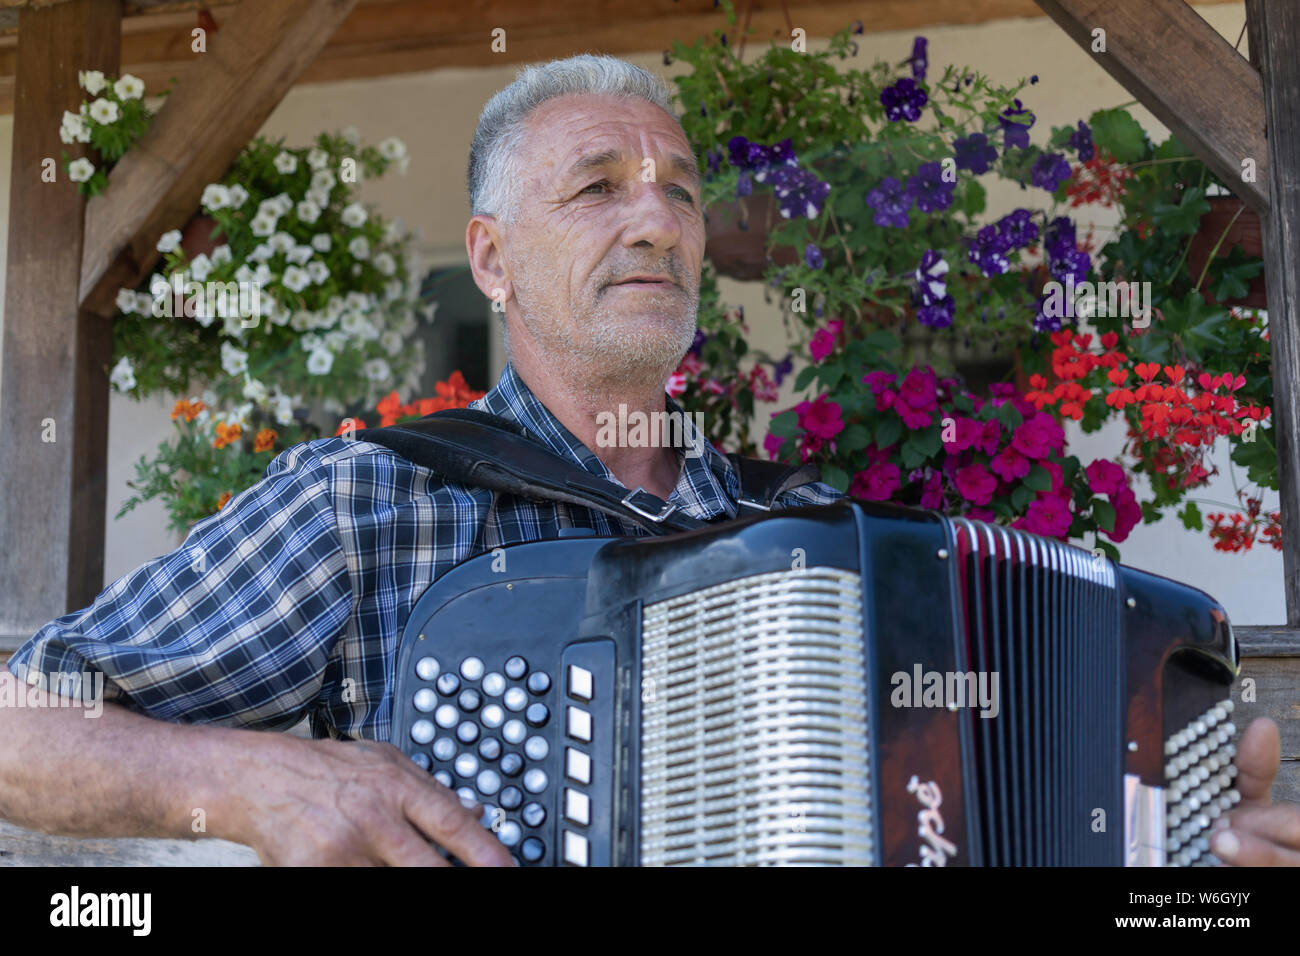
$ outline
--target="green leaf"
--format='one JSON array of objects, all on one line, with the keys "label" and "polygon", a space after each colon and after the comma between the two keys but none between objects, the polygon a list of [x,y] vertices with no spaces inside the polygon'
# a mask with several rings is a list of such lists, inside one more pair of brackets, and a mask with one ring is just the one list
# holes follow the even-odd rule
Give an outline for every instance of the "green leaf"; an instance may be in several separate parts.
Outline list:
[{"label": "green leaf", "polygon": [[812,382],[818,371],[817,366],[810,365],[801,369],[796,378],[794,388],[796,392],[803,391]]},{"label": "green leaf", "polygon": [[983,213],[986,207],[986,200],[987,194],[985,189],[979,181],[972,178],[968,180],[961,199],[960,210],[973,219]]},{"label": "green leaf", "polygon": [[1142,159],[1146,151],[1146,138],[1142,126],[1124,109],[1106,109],[1094,112],[1089,119],[1094,143],[1109,152],[1121,163],[1132,163]]},{"label": "green leaf", "polygon": [[780,413],[772,418],[769,424],[770,432],[781,437],[794,437],[798,431],[798,414],[791,409]]},{"label": "green leaf", "polygon": [[1203,517],[1196,502],[1187,502],[1182,511],[1178,512],[1178,516],[1188,530],[1197,531],[1202,531],[1204,527]]},{"label": "green leaf", "polygon": [[1119,561],[1121,557],[1119,549],[1107,541],[1101,540],[1099,536],[1094,536],[1094,549],[1100,550],[1109,558],[1115,561]]},{"label": "green leaf", "polygon": [[1110,532],[1114,530],[1116,515],[1114,507],[1108,502],[1101,499],[1094,499],[1092,506],[1092,515],[1099,528],[1105,531]]},{"label": "green leaf", "polygon": [[1050,473],[1040,465],[1034,465],[1023,480],[1023,485],[1035,492],[1046,492],[1051,490],[1052,482]]},{"label": "green leaf", "polygon": [[852,424],[847,426],[835,440],[838,447],[847,452],[855,452],[864,448],[871,442],[871,435],[867,428],[859,424]]},{"label": "green leaf", "polygon": [[823,481],[842,493],[846,493],[849,485],[849,478],[845,471],[835,465],[825,464],[819,466]]},{"label": "green leaf", "polygon": [[1034,498],[1034,492],[1026,486],[1022,485],[1016,487],[1011,494],[1011,503],[1016,512],[1024,512],[1028,507]]},{"label": "green leaf", "polygon": [[1019,427],[1023,422],[1023,417],[1011,402],[1006,402],[997,408],[995,416],[1000,423],[1008,430],[1013,430]]},{"label": "green leaf", "polygon": [[876,444],[879,449],[884,450],[896,444],[903,433],[903,426],[901,420],[895,415],[887,415],[880,421],[876,431]]}]

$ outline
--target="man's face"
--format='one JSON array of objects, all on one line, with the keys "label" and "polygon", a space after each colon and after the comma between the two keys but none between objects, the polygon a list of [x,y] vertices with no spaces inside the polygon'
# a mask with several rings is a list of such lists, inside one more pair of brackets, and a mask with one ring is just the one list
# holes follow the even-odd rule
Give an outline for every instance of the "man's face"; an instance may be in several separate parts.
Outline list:
[{"label": "man's face", "polygon": [[552,99],[530,113],[520,169],[517,220],[501,226],[504,258],[522,323],[548,358],[576,366],[571,370],[607,384],[620,380],[665,381],[694,338],[704,240],[699,181],[690,146],[674,119],[650,102],[601,96],[574,95]]}]

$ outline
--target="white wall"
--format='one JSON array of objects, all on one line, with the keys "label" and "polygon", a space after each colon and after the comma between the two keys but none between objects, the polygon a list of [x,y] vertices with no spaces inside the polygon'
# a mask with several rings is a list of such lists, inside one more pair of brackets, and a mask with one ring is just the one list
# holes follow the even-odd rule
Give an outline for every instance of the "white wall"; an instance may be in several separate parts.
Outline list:
[{"label": "white wall", "polygon": [[[364,185],[363,198],[422,233],[428,249],[443,261],[461,261],[467,206],[464,194],[465,160],[479,109],[491,94],[514,78],[516,66],[452,70],[294,88],[265,124],[264,134],[285,137],[290,145],[299,145],[321,130],[356,126],[370,143],[392,134],[406,140],[412,157],[408,174]],[[1100,107],[1119,105],[1133,99],[1046,18],[927,30],[932,70],[950,62],[971,65],[1006,85],[1037,72],[1041,81],[1026,91],[1026,103],[1038,114],[1034,138],[1040,143],[1052,125],[1071,123]],[[1122,547],[1125,562],[1205,588],[1224,603],[1236,623],[1277,623],[1284,620],[1280,554],[1268,549],[1241,556],[1215,553],[1206,537],[1185,532],[1173,518],[1137,529]],[[126,497],[135,460],[152,449],[170,433],[171,398],[138,403],[114,394],[110,406],[109,520],[106,538],[106,583],[174,546],[161,505],[154,502],[115,522],[111,517]],[[776,309],[763,303],[761,285],[723,281],[726,300],[745,306],[754,346],[783,354],[782,328]],[[864,65],[877,57],[898,62],[910,52],[912,32],[865,35],[858,62]],[[1121,436],[1114,428],[1089,437],[1070,430],[1071,448],[1084,459],[1118,454]],[[1239,3],[1195,8],[1234,44],[1245,16]],[[1037,199],[1012,187],[990,192],[992,214]],[[0,160],[0,223],[7,222],[8,164]],[[658,51],[627,59],[671,76],[681,64],[664,71]],[[1165,131],[1145,110],[1134,106],[1133,112],[1154,137],[1163,138]],[[1234,501],[1230,486],[1218,479],[1201,497]],[[0,116],[0,156],[8,156],[13,120]],[[759,421],[766,421],[773,406],[759,409]],[[7,228],[0,228],[1,247]]]}]

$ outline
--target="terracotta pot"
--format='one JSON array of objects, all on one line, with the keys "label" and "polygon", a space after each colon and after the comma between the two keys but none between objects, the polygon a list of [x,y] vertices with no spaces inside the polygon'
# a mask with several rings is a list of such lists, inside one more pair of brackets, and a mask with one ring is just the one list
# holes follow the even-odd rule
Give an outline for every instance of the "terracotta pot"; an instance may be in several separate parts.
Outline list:
[{"label": "terracotta pot", "polygon": [[[1259,216],[1237,197],[1210,197],[1210,211],[1202,217],[1199,230],[1192,238],[1188,252],[1188,269],[1193,282],[1198,279],[1208,260],[1211,251],[1218,244],[1217,257],[1228,256],[1234,245],[1239,245],[1247,255],[1263,257],[1262,223]],[[1262,272],[1251,281],[1247,296],[1225,300],[1222,305],[1262,308],[1266,308],[1265,279]],[[1208,301],[1214,302],[1207,281],[1201,288]]]},{"label": "terracotta pot", "polygon": [[[761,279],[767,265],[767,247],[770,231],[780,220],[777,204],[770,191],[758,191],[752,195],[725,202],[716,203],[708,209],[706,225],[706,254],[720,275],[742,280]],[[779,246],[772,250],[772,258],[778,265],[791,265],[799,261],[799,252],[793,246]]]},{"label": "terracotta pot", "polygon": [[218,224],[214,218],[204,215],[194,215],[182,230],[181,246],[191,260],[201,254],[210,256],[215,249],[225,241],[221,238],[215,238],[211,235]]}]

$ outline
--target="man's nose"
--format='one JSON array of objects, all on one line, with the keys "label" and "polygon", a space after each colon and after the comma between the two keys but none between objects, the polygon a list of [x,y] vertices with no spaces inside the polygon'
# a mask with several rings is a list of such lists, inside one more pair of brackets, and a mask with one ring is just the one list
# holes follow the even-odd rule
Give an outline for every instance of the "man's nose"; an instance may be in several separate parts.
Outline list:
[{"label": "man's nose", "polygon": [[682,229],[678,212],[673,205],[674,201],[665,195],[663,183],[643,182],[638,180],[630,191],[630,198],[627,211],[628,219],[625,229],[623,243],[627,248],[645,242],[662,251],[676,247],[681,239]]}]

